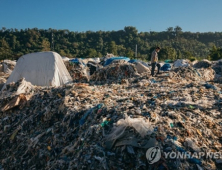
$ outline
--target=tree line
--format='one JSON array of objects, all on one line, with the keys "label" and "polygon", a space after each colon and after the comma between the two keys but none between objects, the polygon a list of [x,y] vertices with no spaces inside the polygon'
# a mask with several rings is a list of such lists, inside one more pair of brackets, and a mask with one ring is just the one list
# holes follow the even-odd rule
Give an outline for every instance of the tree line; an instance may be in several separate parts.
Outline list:
[{"label": "tree line", "polygon": [[148,60],[152,51],[156,46],[160,46],[161,50],[159,54],[159,59],[164,60],[169,59],[173,60],[183,58],[192,59],[203,59],[205,58],[215,60],[222,58],[222,32],[208,32],[202,33],[198,32],[194,33],[190,32],[183,32],[180,26],[166,28],[166,31],[158,32],[153,31],[147,32],[139,32],[135,27],[127,26],[123,30],[113,31],[96,31],[76,32],[67,30],[45,29],[31,28],[33,29],[6,29],[4,26],[0,31],[0,59],[16,59],[25,54],[42,51],[53,51],[57,52],[62,56],[66,56],[72,58],[102,57],[109,53],[119,56],[126,56],[131,58],[135,58],[135,49],[137,44],[137,58],[143,60]]}]

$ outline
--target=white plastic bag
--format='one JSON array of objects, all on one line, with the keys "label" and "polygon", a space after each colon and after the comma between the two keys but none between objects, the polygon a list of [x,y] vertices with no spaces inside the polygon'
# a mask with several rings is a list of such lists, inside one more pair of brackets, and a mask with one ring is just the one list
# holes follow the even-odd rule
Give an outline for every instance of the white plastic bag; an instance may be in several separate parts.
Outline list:
[{"label": "white plastic bag", "polygon": [[143,138],[146,135],[150,135],[153,131],[153,127],[150,122],[146,121],[142,118],[130,118],[126,113],[125,115],[125,119],[121,119],[117,122],[117,126],[113,128],[113,132],[105,137],[110,140],[114,140],[120,138],[122,134],[124,134],[126,128],[129,127],[133,127]]}]

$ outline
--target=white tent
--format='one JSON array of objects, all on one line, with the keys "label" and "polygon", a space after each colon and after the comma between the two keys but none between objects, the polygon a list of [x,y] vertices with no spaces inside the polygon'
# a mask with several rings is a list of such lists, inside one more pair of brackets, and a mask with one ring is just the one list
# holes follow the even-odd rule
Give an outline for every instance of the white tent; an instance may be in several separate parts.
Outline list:
[{"label": "white tent", "polygon": [[19,58],[15,67],[13,71],[7,81],[6,84],[8,84],[12,82],[17,82],[20,78],[25,78],[26,81],[30,82],[34,85],[41,86],[59,86],[67,83],[71,81],[72,81],[72,79],[63,61],[61,56],[58,53],[49,51],[50,52],[39,52],[35,53],[27,54]]}]

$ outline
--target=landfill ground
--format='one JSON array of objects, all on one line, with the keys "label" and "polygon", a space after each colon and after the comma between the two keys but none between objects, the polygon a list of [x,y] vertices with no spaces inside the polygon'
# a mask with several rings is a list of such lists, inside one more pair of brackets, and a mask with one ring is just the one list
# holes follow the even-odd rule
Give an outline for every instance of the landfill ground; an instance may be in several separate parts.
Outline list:
[{"label": "landfill ground", "polygon": [[[175,151],[180,153],[221,152],[222,136],[222,119],[221,115],[222,97],[221,90],[222,84],[207,80],[191,68],[180,68],[167,72],[163,72],[155,77],[151,77],[150,73],[130,75],[129,70],[122,75],[118,73],[114,77],[108,73],[106,79],[96,78],[84,83],[77,82],[68,84],[57,88],[53,87],[38,87],[30,85],[24,80],[7,86],[0,99],[0,169],[9,170],[25,169],[29,170],[40,169],[65,170],[63,169],[78,170],[158,170],[222,170],[222,157],[216,159],[203,157],[199,159],[194,157],[183,159],[179,158],[171,159],[164,157],[164,153]],[[151,165],[146,158],[147,150],[157,145],[161,150],[161,159]],[[17,90],[22,87],[23,92],[18,95]]]}]

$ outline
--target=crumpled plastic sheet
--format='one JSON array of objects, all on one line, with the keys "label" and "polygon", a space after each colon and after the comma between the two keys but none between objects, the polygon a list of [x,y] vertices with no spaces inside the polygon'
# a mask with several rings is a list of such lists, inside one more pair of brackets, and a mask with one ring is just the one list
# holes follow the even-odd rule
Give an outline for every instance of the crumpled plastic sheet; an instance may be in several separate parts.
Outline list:
[{"label": "crumpled plastic sheet", "polygon": [[153,130],[153,126],[148,122],[146,121],[142,118],[131,118],[125,114],[126,119],[120,119],[117,123],[117,127],[114,128],[112,133],[107,136],[107,138],[112,138],[110,139],[114,140],[118,139],[121,134],[125,132],[126,127],[131,127],[135,128],[138,133],[143,137],[146,135],[148,135],[152,134]]}]

